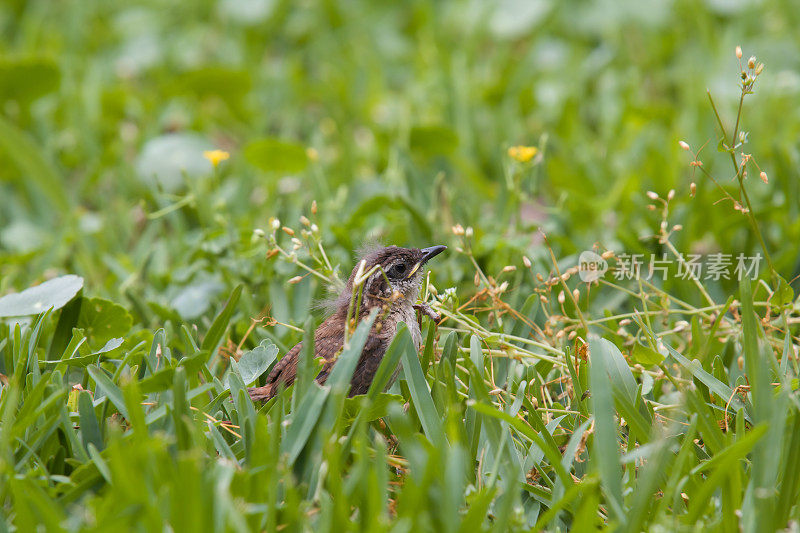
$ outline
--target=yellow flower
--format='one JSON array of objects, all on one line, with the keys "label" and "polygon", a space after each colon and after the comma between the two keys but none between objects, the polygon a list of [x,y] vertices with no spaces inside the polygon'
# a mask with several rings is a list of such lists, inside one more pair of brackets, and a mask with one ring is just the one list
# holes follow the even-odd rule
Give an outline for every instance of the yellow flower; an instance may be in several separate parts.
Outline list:
[{"label": "yellow flower", "polygon": [[508,149],[508,155],[513,159],[519,162],[525,163],[531,161],[535,157],[538,152],[538,148],[533,146],[523,146],[513,146]]},{"label": "yellow flower", "polygon": [[228,152],[222,150],[218,150],[204,151],[203,156],[212,163],[215,169],[221,161],[229,159],[230,155]]}]

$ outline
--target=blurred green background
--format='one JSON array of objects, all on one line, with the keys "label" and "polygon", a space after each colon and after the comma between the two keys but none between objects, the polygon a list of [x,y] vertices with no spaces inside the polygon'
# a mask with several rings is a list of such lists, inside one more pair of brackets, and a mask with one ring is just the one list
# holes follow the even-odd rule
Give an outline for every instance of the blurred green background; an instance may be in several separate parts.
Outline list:
[{"label": "blurred green background", "polygon": [[[695,149],[709,141],[700,159],[721,184],[735,191],[729,159],[716,151],[718,134],[705,89],[711,89],[725,124],[731,127],[738,101],[736,44],[767,65],[744,111],[745,148],[771,177],[768,185],[752,178],[747,182],[778,270],[789,280],[797,272],[800,60],[800,4],[795,1],[505,1],[405,2],[229,0],[189,2],[5,1],[0,6],[0,295],[67,271],[85,276],[87,294],[138,301],[140,322],[157,323],[176,311],[189,320],[203,314],[238,281],[245,281],[253,298],[249,312],[271,302],[280,318],[302,321],[317,285],[285,288],[284,282],[296,269],[263,261],[264,243],[251,237],[272,215],[291,226],[318,201],[318,223],[334,262],[349,270],[354,249],[369,237],[400,245],[453,244],[452,224],[475,226],[474,253],[490,273],[530,255],[543,273],[551,269],[537,230],[546,232],[559,259],[574,265],[575,254],[596,244],[619,251],[659,253],[658,243],[640,238],[655,233],[661,216],[646,209],[645,190],[676,191],[669,222],[685,226],[673,239],[680,251],[752,252],[758,249],[744,217],[734,211],[707,179],[693,175],[678,140],[686,140]],[[440,285],[472,280],[472,269],[453,254],[436,269]],[[505,153],[511,145],[533,145],[542,150],[536,164],[518,165]],[[215,172],[201,154],[212,147],[232,154]],[[697,197],[688,197],[691,180],[697,181]]]}]

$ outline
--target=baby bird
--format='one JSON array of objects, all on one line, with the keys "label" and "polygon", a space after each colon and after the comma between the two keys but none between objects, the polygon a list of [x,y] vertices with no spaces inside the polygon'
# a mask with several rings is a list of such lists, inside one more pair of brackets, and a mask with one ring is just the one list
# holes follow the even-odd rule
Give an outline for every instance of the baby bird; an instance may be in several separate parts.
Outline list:
[{"label": "baby bird", "polygon": [[[369,388],[386,351],[397,331],[398,322],[402,321],[407,325],[417,351],[422,343],[421,334],[415,311],[420,310],[436,321],[440,317],[425,304],[416,304],[422,282],[425,264],[431,259],[445,250],[446,246],[440,245],[421,249],[392,246],[377,249],[369,253],[362,259],[366,263],[362,272],[367,273],[376,268],[363,284],[360,308],[352,311],[352,316],[357,316],[359,321],[368,316],[373,307],[380,310],[369,334],[351,381],[349,396],[365,394]],[[356,264],[346,286],[335,303],[335,312],[315,330],[314,357],[321,359],[322,367],[315,380],[323,385],[343,347],[345,324],[358,268]],[[249,394],[254,401],[265,401],[274,397],[281,386],[287,387],[294,382],[302,343],[298,343],[276,364],[268,376],[264,386],[249,388]],[[399,368],[394,371],[393,380],[397,375]]]}]

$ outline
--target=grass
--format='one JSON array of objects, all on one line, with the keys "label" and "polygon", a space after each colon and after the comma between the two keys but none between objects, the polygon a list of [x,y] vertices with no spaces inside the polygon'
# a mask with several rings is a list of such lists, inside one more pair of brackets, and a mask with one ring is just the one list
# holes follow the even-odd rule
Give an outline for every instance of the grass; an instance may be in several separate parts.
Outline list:
[{"label": "grass", "polygon": [[[798,195],[797,16],[790,3],[704,4],[445,2],[378,3],[200,2],[178,7],[155,0],[134,5],[15,2],[0,5],[0,169],[0,502],[5,530],[445,530],[774,530],[796,526],[800,513],[800,426],[797,283]],[[356,260],[351,251],[372,237],[396,245],[449,245],[431,266],[423,298],[444,317],[439,324],[422,319],[424,347],[418,354],[405,330],[397,336],[368,395],[348,399],[346,386],[369,324],[355,328],[326,387],[317,386],[307,354],[297,384],[263,406],[252,404],[245,391],[323,318],[313,304],[345,279]],[[757,275],[743,279],[686,275],[693,254],[721,254],[763,257]],[[612,269],[595,283],[581,282],[577,265],[584,250],[601,253]],[[646,275],[650,256],[670,261],[665,278]],[[635,254],[644,254],[643,277],[619,270]],[[391,390],[381,386],[399,362],[404,368]],[[213,164],[201,154],[214,148],[230,153]]]}]

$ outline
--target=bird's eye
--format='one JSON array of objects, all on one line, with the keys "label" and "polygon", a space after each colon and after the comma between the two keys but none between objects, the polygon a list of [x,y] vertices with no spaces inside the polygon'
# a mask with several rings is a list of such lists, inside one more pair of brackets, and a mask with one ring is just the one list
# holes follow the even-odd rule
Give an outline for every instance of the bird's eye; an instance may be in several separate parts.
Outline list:
[{"label": "bird's eye", "polygon": [[398,279],[402,278],[405,273],[407,269],[407,265],[402,262],[393,264],[390,268],[388,272],[388,276],[393,279]]}]

